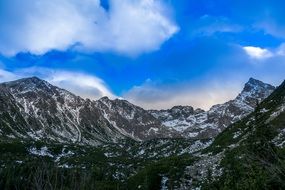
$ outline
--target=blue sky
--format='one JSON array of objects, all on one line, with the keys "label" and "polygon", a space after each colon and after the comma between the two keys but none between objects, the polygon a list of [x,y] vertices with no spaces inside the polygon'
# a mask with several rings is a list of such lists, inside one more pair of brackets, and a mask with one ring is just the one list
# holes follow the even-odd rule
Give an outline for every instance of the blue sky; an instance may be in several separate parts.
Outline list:
[{"label": "blue sky", "polygon": [[37,76],[86,98],[96,99],[102,96],[108,96],[112,98],[124,98],[147,109],[169,108],[175,105],[190,105],[207,109],[213,104],[220,103],[235,97],[240,91],[247,80],[252,77],[277,85],[284,80],[285,62],[285,2],[281,0],[254,0],[250,1],[240,0],[167,0],[64,0],[60,1],[54,0],[0,0],[0,81],[7,81],[30,76]]}]

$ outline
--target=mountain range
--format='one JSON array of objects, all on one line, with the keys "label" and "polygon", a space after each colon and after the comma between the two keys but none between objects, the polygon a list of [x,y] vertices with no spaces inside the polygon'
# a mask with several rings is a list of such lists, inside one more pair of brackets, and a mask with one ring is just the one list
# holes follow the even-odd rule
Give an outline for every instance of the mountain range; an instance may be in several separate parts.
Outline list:
[{"label": "mountain range", "polygon": [[188,106],[176,106],[168,110],[145,110],[125,100],[119,99],[112,100],[106,97],[96,100],[83,99],[63,89],[56,87],[41,79],[34,77],[0,84],[0,189],[142,189],[146,190],[155,189],[176,189],[180,190],[193,189],[285,189],[285,80],[278,88],[252,78],[245,84],[243,89],[236,98],[223,104],[215,105],[206,111]]},{"label": "mountain range", "polygon": [[190,106],[176,106],[168,110],[145,110],[125,100],[118,99],[112,100],[107,97],[104,97],[96,101],[82,98],[36,77],[32,77],[4,83],[0,84],[1,92],[0,96],[1,104],[0,110],[1,116],[0,135],[12,138],[30,138],[36,140],[44,140],[58,142],[67,142],[94,145],[104,142],[116,142],[128,138],[141,141],[159,138],[180,138],[205,139],[214,137],[228,126],[238,120],[244,117],[254,110],[257,101],[261,101],[267,97],[275,88],[275,87],[252,78],[246,83],[243,90],[235,99],[225,103],[213,106],[208,112],[201,109],[195,109]]}]

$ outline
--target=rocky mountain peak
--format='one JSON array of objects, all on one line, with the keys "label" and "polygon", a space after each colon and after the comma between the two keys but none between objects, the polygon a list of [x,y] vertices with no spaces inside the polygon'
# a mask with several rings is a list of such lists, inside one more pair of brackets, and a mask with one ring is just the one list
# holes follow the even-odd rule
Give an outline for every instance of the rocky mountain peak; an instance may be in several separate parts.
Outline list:
[{"label": "rocky mountain peak", "polygon": [[179,110],[190,111],[194,111],[193,107],[191,106],[184,106],[178,105],[180,106],[175,106],[170,109],[171,110]]},{"label": "rocky mountain peak", "polygon": [[172,137],[178,135],[174,132],[170,131],[166,128],[162,126],[160,121],[154,117],[147,111],[142,108],[135,105],[123,99],[116,99],[112,100],[107,97],[103,97],[96,101],[95,100],[96,105],[100,110],[103,116],[123,134],[137,140],[143,140],[157,138],[163,138]]},{"label": "rocky mountain peak", "polygon": [[275,87],[253,78],[250,78],[248,82],[244,86],[244,88],[237,98],[224,103],[212,106],[209,111],[206,111],[199,109],[194,110],[191,106],[176,106],[171,109],[167,110],[151,110],[150,112],[153,116],[162,121],[163,125],[167,127],[175,130],[179,132],[184,136],[188,138],[209,138],[213,137],[219,133],[228,126],[234,122],[242,118],[250,113],[254,110],[257,101],[262,101],[271,94]]},{"label": "rocky mountain peak", "polygon": [[46,81],[34,76],[32,77],[31,77],[20,79],[13,81],[4,83],[4,84],[11,85],[31,85],[29,86],[34,85],[39,85],[44,84],[49,86],[50,84]]},{"label": "rocky mountain peak", "polygon": [[103,97],[102,97],[98,100],[102,102],[107,102],[111,100],[106,96]]},{"label": "rocky mountain peak", "polygon": [[[0,84],[0,89],[2,87],[7,90],[7,94],[0,95],[0,99],[9,99],[11,103],[5,107],[13,107],[13,112],[6,108],[0,109],[0,115],[8,115],[9,125],[13,127],[7,135],[15,137],[38,139],[50,141],[63,142],[76,142],[84,144],[90,144],[94,145],[103,141],[116,141],[125,138],[125,135],[121,133],[107,120],[104,117],[93,101],[88,101],[77,96],[66,90],[62,89],[36,77],[31,77]],[[1,129],[1,120],[0,118],[0,131]]]},{"label": "rocky mountain peak", "polygon": [[109,108],[107,109],[112,109],[114,111],[120,111],[121,113],[125,112],[129,113],[135,111],[143,111],[143,109],[131,103],[126,100],[122,99],[118,99],[118,98],[113,100],[106,96],[103,97],[96,101],[98,105],[103,104]]},{"label": "rocky mountain peak", "polygon": [[195,109],[195,114],[199,114],[204,112],[206,111],[200,108],[196,108],[198,109]]},{"label": "rocky mountain peak", "polygon": [[44,80],[40,79],[36,77],[31,77],[29,78],[25,78],[9,82],[4,83],[1,85],[3,85],[11,89],[12,89],[13,92],[23,94],[27,92],[33,92],[42,91],[47,92],[51,91],[51,90],[53,86],[51,84]]},{"label": "rocky mountain peak", "polygon": [[184,117],[188,117],[194,113],[194,108],[190,106],[176,106],[172,107],[169,111],[168,109],[168,113],[170,113],[173,117],[178,119],[178,118],[182,116]]},{"label": "rocky mountain peak", "polygon": [[248,82],[245,84],[243,89],[241,93],[237,96],[236,100],[244,102],[253,107],[254,107],[257,101],[261,101],[266,97],[270,95],[273,90],[275,90],[275,87],[269,84],[267,84],[259,80],[252,78],[250,78]]},{"label": "rocky mountain peak", "polygon": [[259,80],[252,78],[251,77],[247,83],[246,83],[242,92],[260,91],[269,89],[274,90],[275,88],[275,87],[269,84],[267,84]]}]

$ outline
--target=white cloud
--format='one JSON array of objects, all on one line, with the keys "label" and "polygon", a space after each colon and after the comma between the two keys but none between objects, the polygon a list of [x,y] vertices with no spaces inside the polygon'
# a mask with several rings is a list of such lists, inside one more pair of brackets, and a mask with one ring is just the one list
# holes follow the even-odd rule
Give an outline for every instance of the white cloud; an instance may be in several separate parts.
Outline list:
[{"label": "white cloud", "polygon": [[[267,34],[273,35],[272,36],[284,39],[285,37],[285,31],[284,20],[278,21],[274,19],[272,19],[266,18],[266,19],[260,22],[257,22],[254,26],[258,29],[260,29],[265,30],[263,31]],[[284,17],[282,16],[281,16],[279,17]],[[282,11],[283,13],[283,10]]]},{"label": "white cloud", "polygon": [[26,0],[23,4],[23,0],[10,0],[6,2],[1,2],[0,41],[0,52],[6,55],[13,55],[22,51],[27,51],[36,54],[43,54],[52,49],[63,50],[77,44],[77,50],[90,52],[97,51],[113,51],[129,55],[133,55],[158,49],[162,43],[169,39],[174,34],[178,31],[178,28],[170,19],[168,8],[161,0],[110,0],[110,8],[107,12],[100,4],[100,0],[84,0],[80,1],[74,0],[40,0],[36,1],[32,0]]},{"label": "white cloud", "polygon": [[243,47],[243,48],[245,51],[251,58],[256,59],[264,59],[269,58],[273,56],[273,53],[267,49],[264,49],[259,47],[249,46],[245,46],[247,47]]},{"label": "white cloud", "polygon": [[99,98],[105,96],[107,96],[111,98],[115,98],[116,97],[108,88],[103,80],[96,77],[80,73],[69,72],[65,71],[57,71],[52,74],[46,77],[46,80],[53,84],[62,88],[68,89],[70,91],[84,98],[98,99]]},{"label": "white cloud", "polygon": [[196,108],[209,109],[211,106],[219,103],[223,103],[228,100],[233,99],[241,91],[242,87],[240,83],[231,81],[225,82],[209,81],[199,84],[199,86],[193,86],[192,84],[174,85],[162,85],[148,80],[143,84],[139,86],[135,86],[123,95],[124,98],[130,101],[135,104],[147,109],[167,109],[177,105],[188,105],[192,106]]},{"label": "white cloud", "polygon": [[264,48],[257,47],[251,46],[246,46],[241,48],[246,52],[249,57],[258,61],[263,61],[268,59],[269,58],[274,58],[281,57],[281,58],[285,56],[285,43],[282,43],[282,44],[275,48],[272,48],[271,50]]},{"label": "white cloud", "polygon": [[282,44],[281,44],[277,50],[277,55],[281,56],[285,56],[285,43],[284,43]]},{"label": "white cloud", "polygon": [[1,69],[0,70],[0,82],[4,82],[14,80],[18,78],[18,76],[11,72]]},{"label": "white cloud", "polygon": [[243,27],[237,24],[232,23],[227,17],[217,17],[209,15],[204,15],[198,19],[194,25],[193,30],[191,27],[191,32],[194,36],[198,35],[199,36],[211,36],[217,33],[237,33],[242,31],[243,29]]}]

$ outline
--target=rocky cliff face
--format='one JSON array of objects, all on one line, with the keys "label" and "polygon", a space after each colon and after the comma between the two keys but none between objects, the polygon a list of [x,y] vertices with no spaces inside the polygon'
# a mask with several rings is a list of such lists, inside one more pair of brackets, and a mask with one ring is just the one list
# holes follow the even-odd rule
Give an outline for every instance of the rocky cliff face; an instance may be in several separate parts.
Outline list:
[{"label": "rocky cliff face", "polygon": [[0,84],[1,91],[0,96],[1,103],[0,108],[1,119],[0,120],[0,135],[12,138],[29,138],[37,140],[44,140],[60,142],[66,142],[95,145],[102,142],[117,142],[123,139],[130,138],[138,141],[159,138],[178,138],[183,137],[196,139],[211,138],[215,136],[232,123],[242,118],[254,110],[257,100],[260,101],[267,97],[275,88],[270,85],[254,79],[250,79],[236,99],[222,104],[213,106],[209,111],[198,109],[194,110],[191,106],[176,106],[168,110],[154,111],[147,111],[124,100],[116,99],[114,100],[104,97],[96,101],[92,101],[88,99],[83,99],[65,90],[52,85],[47,82],[35,77],[14,81]]},{"label": "rocky cliff face", "polygon": [[101,114],[119,131],[123,134],[132,138],[136,140],[147,140],[157,138],[166,138],[179,137],[178,133],[171,129],[164,127],[161,123],[161,121],[156,118],[151,114],[147,111],[139,107],[132,104],[125,100],[116,99],[111,101],[108,97],[103,97],[95,102],[96,107],[100,110]]},{"label": "rocky cliff face", "polygon": [[29,138],[61,142],[75,142],[94,145],[102,141],[117,141],[125,137],[110,124],[104,117],[96,106],[95,103],[89,100],[85,100],[65,90],[61,89],[35,77],[29,78],[1,84],[1,99],[3,103],[1,105],[1,126],[0,130],[6,132],[2,134],[11,137]]},{"label": "rocky cliff face", "polygon": [[195,110],[191,107],[187,106],[176,106],[171,109],[167,110],[151,110],[150,113],[155,117],[161,121],[163,125],[167,127],[175,130],[179,133],[184,137],[189,138],[210,138],[214,137],[218,134],[224,129],[231,124],[246,116],[254,110],[256,103],[262,101],[272,93],[275,87],[252,78],[250,78],[248,82],[245,84],[244,88],[240,94],[233,100],[227,102],[223,104],[215,105],[211,107],[209,111],[204,111],[200,109]]},{"label": "rocky cliff face", "polygon": [[4,83],[0,85],[2,102],[0,111],[2,116],[1,121],[0,131],[4,136],[13,137],[30,138],[38,140],[43,139],[60,142],[69,142],[95,145],[103,141],[116,142],[122,139],[129,138],[137,140],[145,140],[155,138],[174,137],[176,132],[162,126],[160,121],[155,118],[149,113],[141,108],[131,104],[124,100],[111,100],[106,97],[96,101],[92,101],[88,99],[83,99],[65,90],[52,85],[47,82],[35,77]]}]

